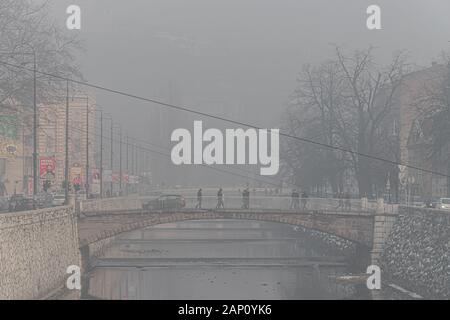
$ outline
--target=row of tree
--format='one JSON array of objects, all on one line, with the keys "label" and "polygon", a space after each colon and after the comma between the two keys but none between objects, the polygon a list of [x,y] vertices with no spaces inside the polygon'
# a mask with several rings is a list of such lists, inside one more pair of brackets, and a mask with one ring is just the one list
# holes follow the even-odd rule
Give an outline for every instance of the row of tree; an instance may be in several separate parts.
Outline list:
[{"label": "row of tree", "polygon": [[[298,186],[312,190],[331,190],[335,194],[346,192],[349,185],[355,185],[360,196],[373,196],[390,189],[396,199],[405,167],[398,164],[409,164],[406,159],[401,159],[400,142],[400,111],[400,100],[409,89],[405,90],[404,80],[412,73],[405,54],[397,53],[387,65],[380,65],[375,62],[372,47],[364,51],[344,52],[340,47],[335,47],[333,58],[316,66],[306,65],[299,74],[296,90],[283,117],[283,125],[285,132],[303,139],[284,139],[282,143],[283,174],[290,178],[290,182]],[[449,150],[450,122],[450,61],[446,56],[436,70],[432,68],[430,77],[421,80],[409,99],[412,109],[411,113],[419,122],[419,128],[428,122],[429,130],[429,140],[425,148],[425,160],[442,159],[447,163],[450,177],[450,167],[449,154],[442,155],[443,151]],[[435,169],[434,165],[430,167],[423,165],[428,169]]]},{"label": "row of tree", "polygon": [[[355,181],[360,194],[369,196],[384,188],[389,176],[392,188],[396,189],[397,166],[393,163],[399,161],[398,140],[398,124],[392,116],[395,111],[396,93],[408,68],[405,57],[402,53],[397,54],[388,66],[379,66],[374,60],[372,48],[348,54],[338,47],[334,48],[334,58],[324,62],[317,66],[306,65],[300,73],[297,82],[297,88],[283,120],[283,126],[289,134],[308,139],[317,143],[287,139],[283,140],[283,153],[284,173],[291,177],[293,183],[302,187],[312,189],[331,188],[334,195],[345,191],[345,181]],[[377,158],[389,161],[376,160]]]}]

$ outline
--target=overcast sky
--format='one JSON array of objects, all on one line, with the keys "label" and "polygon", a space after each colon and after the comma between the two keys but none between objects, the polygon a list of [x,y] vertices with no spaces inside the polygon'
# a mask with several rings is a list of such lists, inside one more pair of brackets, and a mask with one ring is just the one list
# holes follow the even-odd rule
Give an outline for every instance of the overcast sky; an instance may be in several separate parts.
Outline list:
[{"label": "overcast sky", "polygon": [[[52,0],[55,17],[65,27],[66,9],[69,4],[78,4],[82,11],[82,30],[76,31],[85,42],[86,53],[80,53],[79,61],[87,81],[143,96],[182,104],[196,109],[243,120],[269,127],[277,127],[277,121],[295,87],[296,75],[304,63],[318,63],[331,56],[333,43],[352,49],[363,49],[371,45],[378,48],[375,52],[379,61],[387,61],[397,50],[407,50],[413,62],[426,67],[444,50],[450,49],[450,0],[194,0],[133,0],[129,1],[95,0]],[[98,103],[120,120],[132,135],[146,137],[151,110],[154,106],[126,98],[97,92]],[[371,3],[381,6],[382,30],[369,31],[366,27],[366,9]]]},{"label": "overcast sky", "polygon": [[[66,18],[65,9],[69,4],[78,4],[82,10],[82,29],[79,36],[85,40],[86,53],[80,54],[80,62],[87,79],[92,82],[144,96],[168,99],[167,94],[170,85],[174,88],[177,102],[202,109],[209,108],[208,101],[226,101],[226,105],[235,106],[248,110],[247,117],[258,122],[268,123],[281,111],[295,85],[296,74],[304,63],[317,63],[332,55],[331,42],[351,48],[364,48],[372,44],[379,48],[376,52],[380,59],[386,59],[399,49],[407,50],[415,62],[425,66],[444,49],[450,48],[450,1],[446,0],[370,0],[140,0],[122,1],[100,0],[53,0],[55,16],[63,24]],[[98,101],[118,115],[129,115],[130,122],[146,120],[142,116],[148,106],[132,100],[98,93]],[[378,4],[382,10],[382,30],[369,31],[366,27],[366,7],[371,4]]]}]

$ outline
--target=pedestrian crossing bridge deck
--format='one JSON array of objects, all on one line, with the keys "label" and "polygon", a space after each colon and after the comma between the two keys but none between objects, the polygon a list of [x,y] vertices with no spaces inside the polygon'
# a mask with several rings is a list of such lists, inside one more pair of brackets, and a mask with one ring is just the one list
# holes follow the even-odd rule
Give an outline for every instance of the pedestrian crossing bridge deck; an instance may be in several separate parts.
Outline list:
[{"label": "pedestrian crossing bridge deck", "polygon": [[[143,203],[146,199],[135,199],[138,203],[128,209],[117,204],[114,209],[105,209],[109,206],[92,207],[86,206],[81,211],[78,223],[78,230],[81,246],[90,244],[113,237],[121,233],[165,223],[193,220],[216,219],[253,220],[288,224],[325,232],[363,245],[369,248],[373,248],[375,226],[379,216],[395,216],[395,206],[389,205],[379,202],[374,204],[364,200],[352,200],[350,205],[345,206],[340,199],[330,199],[308,198],[306,203],[300,203],[300,208],[290,209],[292,200],[288,197],[254,197],[250,199],[250,209],[242,209],[242,198],[236,197],[225,198],[225,209],[215,209],[218,200],[213,197],[204,197],[202,203],[202,209],[195,209],[196,197],[186,198],[186,207],[181,209],[149,210],[141,209]],[[99,200],[115,201],[114,199]]]}]

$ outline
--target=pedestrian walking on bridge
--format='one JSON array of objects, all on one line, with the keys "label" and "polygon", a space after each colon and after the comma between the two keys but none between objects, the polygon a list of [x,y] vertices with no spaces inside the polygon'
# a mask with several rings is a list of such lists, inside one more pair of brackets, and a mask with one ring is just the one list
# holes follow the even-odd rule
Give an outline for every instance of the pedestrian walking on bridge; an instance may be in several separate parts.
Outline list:
[{"label": "pedestrian walking on bridge", "polygon": [[349,210],[350,212],[351,208],[351,197],[348,191],[347,193],[346,191],[345,196],[345,210]]},{"label": "pedestrian walking on bridge", "polygon": [[222,208],[224,209],[223,195],[223,191],[222,188],[220,188],[217,194],[217,202],[218,200],[217,204],[216,209]]},{"label": "pedestrian walking on bridge", "polygon": [[301,198],[302,204],[303,209],[306,209],[307,207],[308,196],[306,192],[307,191],[303,191],[302,196],[302,200]]},{"label": "pedestrian walking on bridge", "polygon": [[249,201],[250,193],[248,188],[247,188],[243,190],[242,195],[243,199],[243,203],[242,208],[245,209],[249,209],[249,205],[250,199]]},{"label": "pedestrian walking on bridge", "polygon": [[295,189],[293,189],[292,192],[291,196],[291,200],[290,209],[298,209],[300,205],[300,197],[299,192]]},{"label": "pedestrian walking on bridge", "polygon": [[342,210],[344,205],[344,196],[343,192],[340,192],[338,195],[338,205],[335,210],[340,209]]},{"label": "pedestrian walking on bridge", "polygon": [[197,209],[201,209],[202,207],[202,189],[200,188],[197,193],[197,203],[195,208]]}]

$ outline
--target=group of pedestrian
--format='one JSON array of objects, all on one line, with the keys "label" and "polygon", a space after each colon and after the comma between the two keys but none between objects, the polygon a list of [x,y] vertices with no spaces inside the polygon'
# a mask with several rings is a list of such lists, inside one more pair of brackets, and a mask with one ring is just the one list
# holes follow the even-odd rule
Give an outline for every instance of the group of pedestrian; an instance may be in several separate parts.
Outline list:
[{"label": "group of pedestrian", "polygon": [[[248,187],[242,191],[242,198],[243,202],[242,207],[244,209],[249,209],[250,205],[250,191]],[[225,208],[224,203],[224,198],[223,189],[219,188],[217,195],[217,202],[216,209],[223,209]],[[202,209],[202,189],[200,188],[197,193],[197,203],[195,207],[197,209]]]},{"label": "group of pedestrian", "polygon": [[336,209],[347,210],[351,210],[351,197],[349,193],[347,191],[346,193],[340,192],[337,197],[339,202],[337,207],[336,208]]},{"label": "group of pedestrian", "polygon": [[302,207],[302,209],[307,209],[307,207],[308,195],[306,191],[303,191],[301,194],[301,199],[300,199],[300,195],[299,191],[296,190],[298,189],[293,189],[291,195],[291,200],[290,209],[299,209],[300,207],[300,200],[301,200]]},{"label": "group of pedestrian", "polygon": [[[300,193],[297,189],[293,189],[291,194],[291,198],[290,209],[300,209],[300,204],[302,209],[308,209],[308,195],[306,191],[303,191],[300,195]],[[341,192],[337,196],[339,202],[336,209],[347,210],[351,210],[351,196],[347,191],[346,193]],[[242,191],[242,209],[250,209],[250,191],[248,187]],[[217,195],[217,202],[216,209],[225,209],[224,202],[224,198],[223,189],[219,188]],[[202,209],[202,189],[200,188],[197,193],[197,203],[195,207],[197,209]]]},{"label": "group of pedestrian", "polygon": [[[223,192],[222,188],[220,188],[217,194],[217,202],[216,209],[223,208],[224,210]],[[200,188],[197,193],[197,203],[195,207],[197,209],[202,209],[202,188]]]}]

